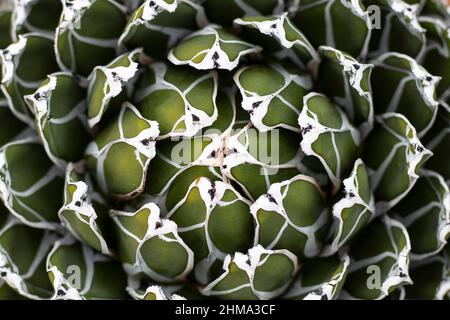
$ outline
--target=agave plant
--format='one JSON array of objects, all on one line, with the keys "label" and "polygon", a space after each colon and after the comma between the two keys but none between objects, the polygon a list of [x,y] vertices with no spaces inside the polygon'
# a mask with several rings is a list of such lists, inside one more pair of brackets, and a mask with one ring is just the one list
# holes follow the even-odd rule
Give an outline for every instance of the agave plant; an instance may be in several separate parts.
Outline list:
[{"label": "agave plant", "polygon": [[441,0],[19,0],[1,3],[0,19],[0,299],[126,299],[149,300],[214,299],[450,299],[450,131],[450,11]]}]

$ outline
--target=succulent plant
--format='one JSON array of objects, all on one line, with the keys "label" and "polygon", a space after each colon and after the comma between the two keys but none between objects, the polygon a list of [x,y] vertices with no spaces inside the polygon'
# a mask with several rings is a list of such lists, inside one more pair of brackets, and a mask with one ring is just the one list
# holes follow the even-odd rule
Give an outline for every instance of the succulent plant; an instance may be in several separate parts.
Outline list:
[{"label": "succulent plant", "polygon": [[438,0],[16,0],[0,8],[0,299],[121,299],[154,300],[208,299],[450,299],[450,127],[450,8]]}]

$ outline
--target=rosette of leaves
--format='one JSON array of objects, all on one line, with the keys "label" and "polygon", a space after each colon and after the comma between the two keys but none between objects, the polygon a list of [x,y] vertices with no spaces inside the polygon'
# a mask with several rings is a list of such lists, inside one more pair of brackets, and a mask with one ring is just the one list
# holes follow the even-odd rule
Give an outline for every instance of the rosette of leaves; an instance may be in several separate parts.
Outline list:
[{"label": "rosette of leaves", "polygon": [[319,159],[333,184],[337,187],[341,180],[350,169],[355,159],[355,155],[360,142],[360,135],[350,122],[344,112],[333,104],[326,96],[313,92],[306,95],[303,99],[303,107],[298,119],[302,135],[301,147],[304,153],[309,156],[313,156]]},{"label": "rosette of leaves", "polygon": [[330,300],[337,299],[343,287],[350,265],[350,259],[348,255],[345,255],[341,257],[336,256],[325,258],[317,258],[309,260],[303,264],[299,275],[287,292],[283,297],[287,299],[316,300]]},{"label": "rosette of leaves", "polygon": [[209,25],[201,30],[193,33],[184,39],[179,43],[169,52],[168,58],[174,65],[188,65],[199,70],[223,69],[231,71],[236,68],[242,57],[250,54],[259,52],[261,48],[250,43],[244,41],[217,25]]},{"label": "rosette of leaves", "polygon": [[217,297],[220,299],[243,299],[250,300],[261,299],[261,300],[273,298],[284,292],[291,282],[294,275],[297,273],[299,266],[296,256],[287,250],[267,250],[260,246],[256,246],[251,249],[245,254],[239,252],[235,253],[233,257],[229,255],[225,258],[223,265],[223,273],[216,279],[203,289],[203,294],[210,296]]},{"label": "rosette of leaves", "polygon": [[[24,95],[31,94],[39,87],[41,82],[45,80],[48,75],[58,70],[53,49],[53,40],[45,36],[35,33],[31,33],[19,37],[18,41],[11,44],[0,52],[0,63],[2,70],[1,89],[5,97],[12,112],[16,117],[24,122],[29,123],[33,122],[30,110],[25,101]],[[41,62],[36,64],[36,60]]]},{"label": "rosette of leaves", "polygon": [[91,136],[87,128],[86,113],[86,91],[78,85],[77,81],[71,74],[60,72],[49,75],[47,80],[39,87],[35,93],[25,96],[25,100],[34,114],[36,130],[48,156],[57,166],[63,168],[71,161],[76,162],[82,158],[86,147],[90,140]]},{"label": "rosette of leaves", "polygon": [[442,176],[432,171],[422,170],[419,175],[420,177],[414,186],[404,199],[400,202],[390,211],[390,215],[401,222],[407,230],[411,241],[411,258],[415,260],[420,260],[434,255],[443,249],[450,234],[450,191]]},{"label": "rosette of leaves", "polygon": [[[134,11],[125,29],[121,35],[119,41],[120,44],[128,48],[137,48],[142,47],[146,54],[154,58],[160,59],[165,57],[168,50],[172,48],[179,40],[207,24],[207,19],[202,6],[198,5],[195,1],[187,0],[146,0],[139,8]],[[151,37],[152,41],[148,41]]]},{"label": "rosette of leaves", "polygon": [[372,61],[374,65],[373,78],[373,91],[374,103],[377,113],[394,112],[405,115],[415,128],[419,137],[423,136],[429,128],[433,125],[439,104],[435,96],[435,88],[440,78],[431,75],[413,59],[405,55],[394,53],[388,53]]},{"label": "rosette of leaves", "polygon": [[[127,296],[125,289],[127,281],[126,275],[118,262],[95,251],[90,247],[80,243],[70,236],[65,237],[56,241],[48,254],[46,261],[46,269],[50,280],[52,284],[54,293],[52,299],[60,300],[109,299],[125,299]],[[105,281],[105,279],[115,279],[112,281]]]},{"label": "rosette of leaves", "polygon": [[143,116],[158,122],[160,127],[160,139],[171,137],[182,136],[190,137],[196,135],[200,129],[210,126],[218,118],[216,100],[218,89],[218,78],[216,72],[204,72],[200,71],[196,72],[188,68],[171,66],[161,63],[156,63],[151,65],[140,77],[136,85],[134,98]]},{"label": "rosette of leaves", "polygon": [[[408,233],[405,228],[401,223],[386,216],[382,216],[371,224],[355,241],[350,251],[351,261],[342,297],[346,299],[383,299],[393,290],[403,285],[411,284],[412,282],[409,276],[409,264],[411,247]],[[375,236],[377,240],[376,244],[372,241]]]},{"label": "rosette of leaves", "polygon": [[400,201],[411,189],[417,181],[419,172],[421,168],[426,161],[433,153],[424,147],[418,138],[416,131],[407,118],[400,114],[392,113],[386,113],[377,118],[378,123],[376,127],[369,136],[364,146],[363,157],[371,175],[371,187],[374,193],[376,201],[376,210],[378,214],[387,211]]},{"label": "rosette of leaves", "polygon": [[127,271],[132,274],[143,273],[152,280],[164,283],[169,283],[184,280],[193,268],[194,258],[193,252],[179,236],[176,223],[170,220],[161,218],[159,209],[154,203],[148,203],[135,212],[128,212],[113,210],[111,214],[116,226],[116,231],[122,260]]},{"label": "rosette of leaves", "polygon": [[95,174],[96,179],[101,191],[110,194],[119,199],[128,199],[137,196],[143,190],[147,171],[150,161],[155,155],[155,139],[159,134],[158,123],[144,118],[135,107],[130,104],[125,104],[122,108],[116,120],[98,134],[96,139],[89,144],[86,151],[86,158],[88,166]]},{"label": "rosette of leaves", "polygon": [[0,149],[0,198],[5,206],[11,214],[27,225],[37,228],[54,229],[59,229],[58,217],[57,213],[62,203],[63,189],[63,175],[59,169],[48,158],[44,149],[35,138],[30,138],[9,143]]},{"label": "rosette of leaves", "polygon": [[60,219],[64,227],[76,238],[104,254],[111,255],[107,242],[105,239],[105,230],[108,230],[108,205],[102,195],[96,191],[92,180],[88,174],[83,172],[83,168],[78,167],[70,163],[67,168],[65,179],[64,196],[64,203],[58,213]]},{"label": "rosette of leaves", "polygon": [[286,249],[298,256],[301,260],[304,258],[311,258],[318,255],[322,247],[324,236],[328,226],[329,218],[329,212],[325,202],[325,196],[315,180],[307,176],[299,175],[291,179],[278,183],[272,184],[267,193],[258,198],[252,205],[250,210],[256,221],[255,244],[259,244],[268,249]]},{"label": "rosette of leaves", "polygon": [[253,218],[249,210],[250,202],[239,194],[232,186],[220,181],[216,181],[201,177],[191,184],[185,197],[167,214],[167,218],[172,220],[178,225],[178,234],[194,252],[195,262],[195,278],[199,283],[207,284],[214,275],[212,269],[220,267],[223,263],[224,258],[229,254],[246,250],[252,246],[255,228]]},{"label": "rosette of leaves", "polygon": [[55,42],[55,51],[59,67],[64,71],[69,71],[77,74],[83,77],[87,77],[96,66],[105,65],[116,57],[118,40],[126,24],[126,8],[119,3],[113,0],[64,0],[62,14],[58,25],[56,29]]}]

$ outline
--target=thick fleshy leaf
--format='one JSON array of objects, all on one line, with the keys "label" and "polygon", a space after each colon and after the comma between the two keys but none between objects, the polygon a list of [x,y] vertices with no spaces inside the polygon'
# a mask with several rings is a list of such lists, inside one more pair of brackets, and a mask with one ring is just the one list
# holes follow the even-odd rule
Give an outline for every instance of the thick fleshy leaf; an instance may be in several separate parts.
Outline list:
[{"label": "thick fleshy leaf", "polygon": [[266,132],[261,132],[249,124],[243,126],[238,123],[233,129],[230,135],[226,139],[226,143],[223,150],[223,161],[221,164],[221,170],[224,175],[237,183],[249,199],[254,200],[263,194],[267,192],[271,184],[283,181],[291,178],[297,175],[303,171],[302,154],[299,147],[300,139],[299,135],[289,130],[283,129],[277,129]]},{"label": "thick fleshy leaf", "polygon": [[[45,263],[46,257],[57,237],[49,231],[29,227],[21,223],[15,219],[11,219],[0,231],[0,283],[3,282],[20,295],[29,299],[47,299],[51,297],[53,293],[53,289],[45,271]],[[1,296],[5,290],[0,288]],[[19,243],[20,245],[20,250],[16,250]]]},{"label": "thick fleshy leaf", "polygon": [[450,102],[450,70],[449,72],[450,64],[450,38],[449,27],[439,20],[427,17],[421,17],[419,20],[422,26],[426,29],[427,45],[423,55],[420,60],[425,69],[432,74],[441,78],[436,88],[436,94],[439,99],[445,101]]},{"label": "thick fleshy leaf", "polygon": [[278,14],[286,10],[284,0],[244,0],[246,1],[238,0],[205,0],[203,4],[208,17],[212,21],[219,24],[227,26],[231,26],[232,22],[237,18],[252,16]]},{"label": "thick fleshy leaf", "polygon": [[372,84],[374,100],[375,112],[379,114],[387,112],[395,112],[405,115],[417,131],[418,136],[421,138],[432,125],[436,116],[439,103],[436,99],[435,88],[440,79],[430,74],[414,60],[406,55],[395,53],[387,53],[371,62],[375,65],[372,76]]},{"label": "thick fleshy leaf", "polygon": [[126,93],[126,87],[128,82],[134,77],[138,70],[139,62],[139,58],[141,54],[141,50],[138,49],[132,52],[123,54],[115,59],[109,64],[105,66],[96,66],[88,79],[89,83],[87,95],[87,114],[89,126],[93,127],[98,124],[107,110],[110,104],[112,99],[119,96],[122,92]]},{"label": "thick fleshy leaf", "polygon": [[298,256],[301,261],[303,257],[310,258],[318,255],[321,249],[328,225],[329,219],[329,212],[325,202],[325,197],[315,180],[307,176],[299,175],[291,179],[278,183],[272,184],[267,193],[258,198],[251,207],[251,212],[257,222],[255,240],[255,245],[259,244],[268,249],[286,249]]},{"label": "thick fleshy leaf", "polygon": [[63,10],[59,24],[56,29],[55,42],[55,48],[57,60],[60,67],[63,71],[68,71],[78,74],[86,78],[97,65],[105,65],[115,58],[118,40],[126,24],[126,8],[119,4],[113,0],[63,0]]},{"label": "thick fleshy leaf", "polygon": [[402,201],[389,212],[391,216],[403,223],[409,233],[411,242],[411,258],[417,260],[422,260],[439,252],[445,245],[450,235],[450,192],[448,187],[443,178],[438,174],[432,171],[424,170],[419,173],[420,178],[411,190]]},{"label": "thick fleshy leaf", "polygon": [[302,100],[312,87],[312,82],[309,76],[300,72],[295,68],[288,67],[278,64],[272,64],[268,65],[256,65],[240,69],[234,76],[234,80],[241,93],[242,99],[241,105],[243,109],[249,112],[252,123],[260,132],[265,132],[278,127],[287,129],[298,132],[301,130],[298,127],[297,120],[303,105]]},{"label": "thick fleshy leaf", "polygon": [[319,50],[321,61],[318,74],[318,82],[326,94],[339,106],[343,109],[350,120],[359,130],[363,139],[370,132],[373,126],[374,118],[374,111],[371,84],[370,83],[373,65],[360,63],[349,55],[343,52],[330,47],[322,46]]},{"label": "thick fleshy leaf", "polygon": [[414,185],[418,178],[418,173],[426,160],[433,154],[424,147],[417,137],[416,131],[410,123],[403,115],[394,113],[387,113],[377,117],[377,126],[367,139],[363,147],[363,159],[369,171],[372,189],[374,193],[376,201],[376,209],[377,215],[385,212],[397,204],[410,190]]},{"label": "thick fleshy leaf", "polygon": [[334,220],[331,229],[331,243],[324,248],[322,255],[328,256],[334,254],[351,240],[370,223],[375,214],[375,204],[373,195],[370,186],[369,178],[367,170],[361,159],[358,159],[355,163],[351,175],[343,181],[345,195],[337,202],[333,206],[332,212]]},{"label": "thick fleshy leaf", "polygon": [[359,0],[331,0],[329,1],[317,0],[304,1],[294,0],[290,11],[295,12],[292,20],[306,36],[316,48],[322,45],[330,46],[343,51],[355,57],[365,57],[368,47],[369,41],[371,34],[371,24],[369,15]]},{"label": "thick fleshy leaf", "polygon": [[212,265],[222,264],[226,255],[247,250],[253,245],[254,231],[255,225],[249,209],[250,202],[241,196],[232,186],[221,181],[213,180],[202,177],[197,179],[190,185],[185,197],[170,211],[166,217],[174,221],[178,227],[178,234],[194,252],[195,260],[195,276],[197,281],[202,284],[208,284],[216,275],[210,275]]},{"label": "thick fleshy leaf", "polygon": [[98,134],[94,141],[89,144],[86,151],[86,156],[88,167],[95,175],[97,181],[102,192],[107,193],[119,199],[127,199],[135,197],[141,193],[144,187],[148,167],[152,158],[155,156],[155,139],[159,135],[158,122],[145,119],[135,107],[127,103],[122,108],[116,120]]},{"label": "thick fleshy leaf", "polygon": [[237,67],[241,58],[247,55],[261,51],[261,48],[252,44],[245,42],[227,31],[218,25],[209,25],[201,30],[192,34],[185,38],[170,51],[168,58],[171,62],[177,65],[188,65],[194,68],[201,70],[221,69],[232,70]]},{"label": "thick fleshy leaf", "polygon": [[[142,47],[145,53],[154,58],[158,59],[162,59],[166,57],[169,49],[173,47],[180,40],[191,33],[207,25],[207,19],[205,15],[203,7],[191,0],[146,0],[132,15],[126,27],[119,40],[120,44],[129,48],[138,48]],[[152,38],[152,42],[147,40]]]},{"label": "thick fleshy leaf", "polygon": [[[411,248],[408,234],[405,228],[401,223],[386,216],[383,216],[368,227],[365,231],[354,243],[351,249],[350,254],[351,260],[350,267],[343,293],[341,297],[345,299],[384,299],[391,291],[400,286],[412,283],[408,273],[409,267],[409,257]],[[373,239],[377,239],[376,243]]]},{"label": "thick fleshy leaf", "polygon": [[127,294],[125,289],[127,282],[126,275],[121,268],[119,263],[105,256],[95,252],[89,247],[77,242],[70,235],[55,242],[47,258],[46,267],[49,277],[54,289],[54,294],[51,299],[63,300],[100,299],[127,299]]},{"label": "thick fleshy leaf", "polygon": [[12,142],[6,145],[0,149],[0,198],[11,213],[24,223],[36,228],[42,228],[55,229],[59,228],[57,212],[61,206],[63,198],[63,173],[48,158],[44,149],[36,139],[30,138],[29,139]]},{"label": "thick fleshy leaf", "polygon": [[120,250],[125,269],[131,274],[142,272],[152,279],[158,282],[169,283],[184,280],[193,268],[194,260],[194,255],[192,251],[185,243],[178,234],[176,223],[170,220],[161,218],[159,208],[153,203],[148,203],[135,212],[128,212],[112,210],[111,214],[116,225]]},{"label": "thick fleshy leaf", "polygon": [[449,150],[450,142],[450,107],[443,103],[439,111],[434,125],[423,139],[425,146],[433,152],[433,156],[426,162],[426,168],[430,169],[437,172],[443,176],[449,186],[450,186],[450,154]]},{"label": "thick fleshy leaf", "polygon": [[202,290],[205,295],[232,300],[243,299],[250,300],[259,299],[263,300],[275,298],[280,295],[288,288],[299,267],[297,257],[287,250],[265,250],[262,246],[257,246],[249,250],[247,254],[237,252],[233,257],[229,255],[225,258],[223,265],[223,273],[215,280]]},{"label": "thick fleshy leaf", "polygon": [[406,299],[421,300],[450,300],[450,246],[447,246],[440,254],[432,256],[422,261],[416,262],[411,264],[410,275],[414,285],[406,286],[404,287]]},{"label": "thick fleshy leaf", "polygon": [[104,254],[111,254],[104,236],[105,234],[104,230],[108,223],[107,218],[107,204],[102,196],[95,190],[90,175],[81,173],[83,169],[71,163],[67,166],[64,191],[64,203],[58,213],[60,219],[64,227],[69,230],[71,234],[79,240]]},{"label": "thick fleshy leaf", "polygon": [[18,1],[14,1],[13,19],[11,25],[11,34],[16,37],[17,35],[32,32],[39,33],[49,37],[53,37],[55,28],[57,27],[62,10],[62,5],[60,0],[22,0]]},{"label": "thick fleshy leaf", "polygon": [[218,75],[214,72],[207,72],[197,71],[184,67],[180,67],[168,66],[162,63],[156,63],[151,65],[140,77],[137,84],[134,99],[144,117],[157,121],[160,127],[160,139],[179,136],[191,137],[198,133],[199,130],[211,125],[217,118],[218,114],[216,102],[216,98],[218,93]]},{"label": "thick fleshy leaf", "polygon": [[419,5],[409,4],[401,0],[363,0],[362,2],[368,7],[376,8],[374,14],[379,15],[375,17],[371,36],[368,56],[372,58],[378,57],[386,52],[396,52],[408,55],[413,58],[418,58],[423,52],[426,43],[425,34],[425,30],[417,20]]},{"label": "thick fleshy leaf", "polygon": [[279,16],[254,16],[237,19],[233,22],[238,26],[246,27],[243,31],[243,37],[257,43],[264,48],[264,56],[270,55],[279,60],[287,59],[294,63],[298,66],[303,68],[307,68],[314,71],[317,65],[319,58],[317,53],[303,33],[289,20],[287,12]]},{"label": "thick fleshy leaf", "polygon": [[88,132],[85,113],[86,111],[86,91],[79,86],[75,77],[67,73],[55,73],[48,76],[48,79],[38,89],[35,93],[25,96],[25,100],[34,114],[36,130],[40,138],[49,158],[59,167],[64,168],[69,161],[76,162],[82,158],[86,147],[90,139],[90,133]]},{"label": "thick fleshy leaf", "polygon": [[33,122],[29,109],[24,99],[24,95],[31,94],[35,91],[46,78],[48,74],[54,73],[58,69],[53,51],[53,40],[44,36],[36,34],[27,34],[23,36],[19,36],[19,40],[0,51],[0,63],[2,70],[1,89],[8,102],[10,108],[14,115],[21,120],[29,124]]},{"label": "thick fleshy leaf", "polygon": [[302,267],[298,277],[283,298],[288,299],[315,300],[332,300],[337,299],[343,286],[349,269],[350,259],[348,255],[345,255],[340,258],[336,256],[325,258],[320,258],[307,260]]},{"label": "thick fleshy leaf", "polygon": [[344,112],[337,107],[324,95],[312,92],[303,98],[303,108],[299,117],[298,121],[302,134],[301,148],[306,155],[317,157],[320,161],[328,174],[331,181],[336,187],[340,184],[340,180],[346,175],[355,161],[357,148],[360,142],[360,136],[358,132],[350,123]]}]

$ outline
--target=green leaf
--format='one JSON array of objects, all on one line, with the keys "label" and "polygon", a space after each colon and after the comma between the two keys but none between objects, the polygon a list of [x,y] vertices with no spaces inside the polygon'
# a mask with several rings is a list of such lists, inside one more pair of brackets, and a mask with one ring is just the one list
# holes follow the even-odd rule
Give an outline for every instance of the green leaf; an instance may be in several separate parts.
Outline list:
[{"label": "green leaf", "polygon": [[125,89],[129,81],[131,81],[138,71],[139,62],[139,58],[142,52],[139,48],[129,53],[126,53],[118,57],[106,66],[96,66],[88,79],[89,83],[87,95],[87,114],[89,126],[93,127],[98,124],[107,110],[111,100],[120,95]]},{"label": "green leaf", "polygon": [[372,61],[374,68],[372,78],[372,84],[374,100],[375,112],[379,114],[387,112],[395,112],[405,115],[417,131],[418,136],[421,138],[432,125],[436,116],[439,103],[436,99],[436,95],[435,90],[440,78],[431,75],[413,59],[405,55],[396,53],[387,53]]},{"label": "green leaf", "polygon": [[355,163],[351,174],[347,179],[343,180],[344,190],[344,195],[339,201],[334,204],[332,209],[334,221],[333,225],[330,231],[331,235],[331,243],[324,248],[322,255],[328,256],[334,254],[351,240],[367,226],[371,221],[375,214],[375,209],[374,198],[370,186],[368,172],[362,160],[358,159]]},{"label": "green leaf", "polygon": [[14,115],[25,123],[32,124],[33,120],[28,107],[24,99],[24,95],[31,94],[40,87],[40,84],[46,79],[47,75],[57,71],[57,67],[53,47],[53,39],[37,34],[31,33],[23,36],[19,36],[19,40],[0,51],[0,64],[2,67],[1,89],[8,102],[9,107]]},{"label": "green leaf", "polygon": [[385,212],[394,206],[409,192],[416,182],[418,178],[418,173],[425,162],[433,153],[426,149],[419,140],[415,129],[407,119],[403,115],[394,113],[387,113],[377,117],[377,125],[367,139],[363,147],[363,159],[368,168],[371,178],[371,186],[375,196],[376,202],[376,209],[377,215]]},{"label": "green leaf", "polygon": [[99,133],[94,141],[89,144],[86,151],[86,157],[89,169],[94,172],[101,191],[119,199],[129,199],[135,197],[141,193],[144,187],[147,170],[151,160],[155,155],[155,140],[159,133],[158,122],[145,119],[135,107],[127,102],[122,108],[116,120]]},{"label": "green leaf", "polygon": [[226,255],[246,250],[253,245],[254,235],[254,222],[249,210],[250,202],[244,198],[230,185],[219,180],[211,180],[204,177],[199,177],[191,184],[184,198],[165,217],[174,221],[178,227],[178,234],[194,252],[195,260],[195,276],[197,281],[202,284],[206,284],[211,280],[209,272],[213,265],[223,261]]},{"label": "green leaf", "polygon": [[193,71],[191,68],[168,66],[162,63],[156,63],[151,65],[140,77],[136,86],[136,90],[134,94],[134,98],[143,116],[158,122],[160,127],[160,134],[159,139],[178,136],[191,137],[198,133],[200,130],[211,125],[217,119],[218,115],[216,100],[218,92],[218,75],[214,72]]},{"label": "green leaf", "polygon": [[11,142],[0,149],[0,197],[7,209],[15,216],[24,223],[35,228],[60,229],[57,213],[62,204],[63,192],[63,183],[62,172],[49,160],[43,147],[38,143],[37,139],[29,138],[28,139]]},{"label": "green leaf", "polygon": [[328,1],[316,0],[308,1],[294,1],[290,11],[294,12],[292,20],[311,42],[316,48],[322,45],[326,45],[343,51],[355,57],[365,57],[368,47],[369,41],[371,34],[371,24],[369,14],[362,5],[361,1],[347,0],[332,0]]},{"label": "green leaf", "polygon": [[344,255],[340,257],[335,256],[327,258],[320,258],[307,260],[303,266],[299,275],[283,298],[287,299],[316,300],[332,300],[337,299],[344,284],[349,269],[350,259],[348,255]]},{"label": "green leaf", "polygon": [[[147,0],[132,14],[128,23],[119,40],[119,44],[128,48],[138,48],[142,47],[145,53],[156,59],[162,59],[166,57],[169,49],[173,47],[180,39],[205,26],[208,22],[202,6],[190,0],[177,0],[173,1],[161,0]],[[152,42],[147,40],[152,38]]]},{"label": "green leaf", "polygon": [[93,184],[89,175],[81,173],[82,169],[71,163],[67,166],[64,190],[64,203],[58,213],[60,219],[64,227],[76,238],[104,254],[111,255],[111,253],[104,237],[105,231],[107,214],[106,210],[107,204],[101,195],[95,191]]},{"label": "green leaf", "polygon": [[201,70],[221,69],[232,70],[237,67],[241,58],[247,55],[261,51],[261,48],[252,44],[248,43],[229,33],[221,27],[217,25],[209,25],[201,30],[193,33],[185,38],[172,49],[168,56],[169,61],[177,65],[188,65],[194,68]]},{"label": "green leaf", "polygon": [[315,69],[319,59],[317,52],[299,29],[291,22],[286,13],[278,16],[271,16],[267,17],[261,16],[253,16],[237,19],[233,22],[239,26],[244,27],[244,37],[252,40],[252,42],[256,42],[263,47],[265,56],[269,54],[275,58],[281,60],[286,59],[303,68]]},{"label": "green leaf", "polygon": [[373,65],[360,63],[349,55],[330,47],[320,46],[319,51],[321,59],[317,80],[324,91],[337,105],[341,107],[352,122],[359,130],[363,139],[372,130],[374,119],[374,110],[371,83],[371,77]]},{"label": "green leaf", "polygon": [[372,300],[385,298],[392,291],[402,285],[406,285],[412,283],[408,273],[409,267],[409,257],[411,248],[408,234],[405,228],[401,223],[386,216],[383,216],[368,227],[362,235],[354,242],[350,252],[351,262],[349,271],[342,296],[343,299],[368,299]]},{"label": "green leaf", "polygon": [[426,39],[425,38],[425,31],[417,20],[419,6],[409,4],[404,1],[390,0],[362,0],[367,7],[372,6],[376,6],[375,14],[381,14],[381,19],[379,19],[379,26],[372,27],[372,35],[370,41],[370,46],[368,57],[375,58],[389,51],[408,55],[413,58],[419,58],[425,48]]},{"label": "green leaf", "polygon": [[313,92],[303,97],[303,108],[299,117],[298,122],[302,132],[301,148],[306,155],[317,157],[321,162],[333,184],[338,187],[342,178],[346,175],[355,161],[357,148],[360,142],[360,136],[358,132],[350,123],[343,111],[338,108],[325,96],[318,93]]},{"label": "green leaf", "polygon": [[[20,295],[26,298],[36,300],[50,298],[53,293],[53,289],[45,271],[46,256],[50,250],[52,245],[56,241],[57,236],[49,231],[32,228],[20,223],[17,219],[10,219],[8,223],[0,230],[0,284],[3,282]],[[17,244],[20,244],[20,250],[17,250]],[[0,292],[4,292],[4,288],[0,288]]]},{"label": "green leaf", "polygon": [[246,255],[239,252],[235,253],[233,257],[229,255],[226,257],[223,266],[223,273],[215,280],[203,289],[203,294],[221,299],[236,300],[240,299],[251,300],[259,299],[263,300],[275,298],[283,293],[290,284],[299,267],[297,257],[287,250],[266,250],[259,246],[251,248]]},{"label": "green leaf", "polygon": [[266,132],[275,128],[283,128],[298,132],[300,131],[298,127],[297,120],[302,108],[302,100],[312,87],[312,82],[309,76],[300,72],[294,68],[286,68],[279,64],[271,64],[269,65],[256,65],[242,68],[235,73],[234,80],[239,89],[242,96],[242,100],[241,105],[243,109],[249,112],[252,123],[260,132]]},{"label": "green leaf", "polygon": [[54,294],[51,298],[57,300],[108,299],[126,299],[127,295],[125,289],[127,282],[126,276],[119,263],[105,256],[95,252],[89,247],[77,242],[71,236],[68,236],[55,242],[47,258],[46,270],[54,288]]},{"label": "green leaf", "polygon": [[25,100],[34,114],[36,131],[40,138],[48,156],[56,165],[64,169],[69,161],[75,162],[82,159],[85,149],[92,135],[88,132],[85,113],[86,111],[86,101],[85,99],[86,91],[77,85],[77,81],[71,74],[58,72],[49,75],[47,80],[39,87],[35,93],[25,96]]},{"label": "green leaf", "polygon": [[121,253],[127,255],[122,258],[126,264],[125,268],[132,274],[143,272],[151,279],[159,282],[168,283],[184,280],[193,268],[194,260],[194,255],[192,251],[185,243],[178,234],[176,223],[167,219],[161,219],[159,209],[154,203],[148,203],[135,212],[112,211],[111,214],[116,225],[119,237],[119,244],[122,249]]},{"label": "green leaf", "polygon": [[409,233],[411,242],[411,258],[415,260],[422,260],[436,254],[444,248],[450,235],[450,192],[448,187],[443,178],[438,174],[432,171],[426,170],[422,170],[419,175],[420,177],[412,189],[389,213],[394,218],[403,223]]},{"label": "green leaf", "polygon": [[55,42],[56,57],[61,70],[74,73],[86,78],[97,65],[105,65],[116,57],[117,44],[120,36],[126,24],[126,8],[119,4],[113,0],[64,0],[63,5],[63,10],[59,24],[56,29]]}]

